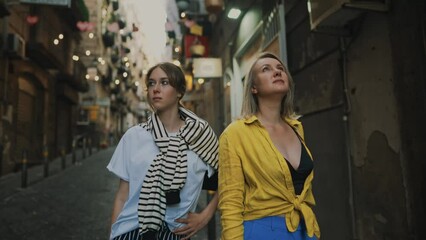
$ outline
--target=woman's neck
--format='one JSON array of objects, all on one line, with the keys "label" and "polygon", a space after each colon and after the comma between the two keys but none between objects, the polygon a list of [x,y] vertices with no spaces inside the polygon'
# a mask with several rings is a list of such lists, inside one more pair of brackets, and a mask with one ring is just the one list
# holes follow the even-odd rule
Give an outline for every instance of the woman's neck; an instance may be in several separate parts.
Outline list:
[{"label": "woman's neck", "polygon": [[281,102],[273,101],[260,101],[259,104],[259,110],[256,114],[260,122],[264,125],[273,125],[282,123],[281,108]]},{"label": "woman's neck", "polygon": [[157,114],[159,117],[162,123],[168,132],[172,133],[173,132],[177,132],[182,125],[183,125],[183,121],[180,117],[179,111],[177,107],[176,109],[170,110],[169,111],[157,112]]}]

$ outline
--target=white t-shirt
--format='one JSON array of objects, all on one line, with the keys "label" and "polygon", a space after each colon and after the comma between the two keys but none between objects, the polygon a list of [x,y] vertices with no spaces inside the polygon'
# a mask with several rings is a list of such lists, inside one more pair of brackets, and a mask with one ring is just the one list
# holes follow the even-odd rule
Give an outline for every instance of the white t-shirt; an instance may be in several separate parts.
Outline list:
[{"label": "white t-shirt", "polygon": [[[119,142],[109,163],[106,168],[122,179],[129,182],[129,195],[116,221],[112,226],[110,239],[138,228],[138,216],[137,209],[140,192],[145,176],[151,164],[159,151],[150,132],[138,125],[128,129]],[[185,218],[188,212],[195,212],[198,200],[202,189],[202,184],[206,170],[210,176],[214,173],[214,169],[201,160],[193,151],[187,150],[188,169],[186,182],[180,193],[181,202],[172,206],[167,206],[165,220],[171,231],[185,224],[174,222],[179,218]]]}]

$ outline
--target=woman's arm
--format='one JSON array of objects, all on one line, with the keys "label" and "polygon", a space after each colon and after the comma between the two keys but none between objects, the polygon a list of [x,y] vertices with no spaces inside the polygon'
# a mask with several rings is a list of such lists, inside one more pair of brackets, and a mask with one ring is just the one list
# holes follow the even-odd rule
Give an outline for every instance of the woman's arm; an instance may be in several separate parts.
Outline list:
[{"label": "woman's arm", "polygon": [[238,134],[229,131],[221,135],[219,143],[219,177],[218,175],[219,183],[219,207],[221,214],[222,233],[220,238],[223,240],[234,239],[243,239],[244,230],[243,225],[244,197],[245,193],[244,184],[245,183],[243,170],[241,160],[236,150],[236,149],[241,148],[239,141],[234,137]]},{"label": "woman's arm", "polygon": [[119,214],[123,208],[124,204],[127,200],[129,192],[129,183],[126,181],[122,179],[120,179],[119,187],[118,188],[114,201],[111,219],[111,225],[116,221]]},{"label": "woman's arm", "polygon": [[210,220],[214,215],[217,208],[218,200],[218,194],[216,191],[213,197],[208,204],[203,210],[202,212],[198,213],[188,213],[187,218],[184,218],[176,219],[176,222],[183,223],[187,224],[183,227],[179,228],[174,231],[175,234],[182,235],[187,235],[182,240],[188,239],[194,235],[201,229],[207,225]]}]

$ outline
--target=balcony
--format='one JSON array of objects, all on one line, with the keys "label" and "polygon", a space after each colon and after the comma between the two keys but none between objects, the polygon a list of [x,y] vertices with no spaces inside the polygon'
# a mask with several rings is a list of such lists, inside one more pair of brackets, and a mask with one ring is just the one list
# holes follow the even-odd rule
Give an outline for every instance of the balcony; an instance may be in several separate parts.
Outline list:
[{"label": "balcony", "polygon": [[85,77],[87,70],[84,64],[80,61],[77,61],[73,62],[73,71],[71,74],[62,72],[58,73],[56,77],[59,81],[66,83],[74,89],[80,92],[87,92],[89,89],[89,85]]},{"label": "balcony", "polygon": [[68,74],[73,74],[72,63],[72,56],[81,40],[80,32],[77,27],[77,21],[87,21],[89,16],[88,10],[83,0],[71,1],[71,7],[60,7],[52,5],[34,5],[33,12],[38,18],[37,24],[30,26],[28,43],[26,48],[27,56],[46,69],[55,69]]}]

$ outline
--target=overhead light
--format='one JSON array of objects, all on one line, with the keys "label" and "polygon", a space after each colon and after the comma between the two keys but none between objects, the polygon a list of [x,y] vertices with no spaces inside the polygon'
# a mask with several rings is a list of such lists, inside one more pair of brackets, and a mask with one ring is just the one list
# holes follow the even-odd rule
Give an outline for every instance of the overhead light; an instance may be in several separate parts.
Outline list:
[{"label": "overhead light", "polygon": [[229,10],[227,17],[228,15],[228,18],[232,19],[236,19],[240,16],[241,12],[241,10],[236,8],[231,8],[230,11]]}]

